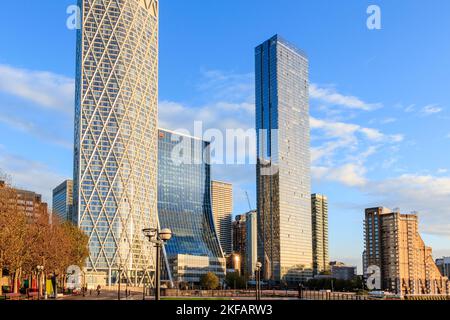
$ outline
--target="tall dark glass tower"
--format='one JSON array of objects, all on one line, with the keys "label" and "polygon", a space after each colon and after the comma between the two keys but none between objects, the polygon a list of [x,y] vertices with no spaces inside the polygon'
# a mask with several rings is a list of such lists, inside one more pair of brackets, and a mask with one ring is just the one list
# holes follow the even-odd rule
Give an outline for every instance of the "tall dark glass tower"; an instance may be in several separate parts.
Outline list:
[{"label": "tall dark glass tower", "polygon": [[198,283],[202,275],[210,271],[214,273],[223,279],[225,275],[225,261],[214,225],[211,201],[211,183],[209,159],[209,143],[196,138],[160,129],[159,133],[158,154],[158,209],[159,221],[161,228],[171,228],[173,235],[172,239],[165,245],[165,252],[169,265],[170,275],[175,282],[181,282]]},{"label": "tall dark glass tower", "polygon": [[258,257],[263,266],[264,279],[275,281],[297,282],[312,274],[312,248],[310,183],[310,147],[308,59],[303,52],[278,36],[274,36],[256,48],[255,52],[256,84],[256,127],[258,131],[257,154]]}]

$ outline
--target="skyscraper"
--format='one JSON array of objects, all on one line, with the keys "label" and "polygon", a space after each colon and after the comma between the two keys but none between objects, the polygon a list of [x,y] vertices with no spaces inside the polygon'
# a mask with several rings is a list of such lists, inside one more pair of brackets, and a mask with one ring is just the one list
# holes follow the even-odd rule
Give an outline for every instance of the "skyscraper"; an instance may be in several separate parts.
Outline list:
[{"label": "skyscraper", "polygon": [[73,180],[66,180],[54,189],[53,192],[52,215],[56,215],[63,221],[72,221],[73,201]]},{"label": "skyscraper", "polygon": [[447,278],[442,276],[433,259],[431,248],[426,246],[419,233],[418,218],[417,214],[402,214],[398,212],[393,212],[387,208],[379,207],[366,209],[365,214],[365,228],[364,226],[366,263],[369,267],[376,266],[380,268],[381,274],[381,288],[378,289],[394,292],[400,295],[412,295],[441,294],[445,295],[450,293],[450,284]]},{"label": "skyscraper", "polygon": [[232,237],[232,222],[233,200],[233,188],[232,184],[224,182],[216,181],[212,181],[211,187],[212,189],[212,198],[213,212],[216,231],[219,237],[220,243],[225,254],[231,254],[233,250]]},{"label": "skyscraper", "polygon": [[329,267],[328,225],[328,200],[326,196],[317,194],[313,194],[311,197],[312,213],[312,230],[313,252],[313,269],[315,276],[325,271],[328,271]]},{"label": "skyscraper", "polygon": [[[210,271],[223,279],[225,277],[226,263],[214,226],[211,202],[211,177],[208,153],[209,143],[196,138],[165,130],[160,129],[159,133],[158,172],[158,212],[161,228],[170,228],[173,234],[172,238],[165,246],[165,253],[169,267],[169,278],[176,282],[198,283],[202,275]],[[178,158],[179,154],[183,154],[183,158]]]},{"label": "skyscraper", "polygon": [[255,50],[256,66],[256,107],[257,151],[257,199],[259,240],[258,255],[263,267],[264,279],[275,281],[300,281],[312,271],[312,248],[310,183],[310,148],[308,59],[303,52],[276,35],[259,46]]},{"label": "skyscraper", "polygon": [[247,224],[246,222],[247,218],[247,214],[243,214],[241,215],[237,215],[234,220],[232,224],[233,251],[235,253],[239,255],[240,259],[241,268],[240,273],[245,276],[246,272],[246,253],[247,245],[246,247],[247,235]]},{"label": "skyscraper", "polygon": [[257,231],[257,211],[251,211],[246,214],[246,254],[245,258],[246,262],[246,273],[250,279],[254,279],[255,275],[256,265],[258,258],[258,254],[257,250],[258,246],[257,238],[258,240]]},{"label": "skyscraper", "polygon": [[119,269],[132,284],[140,284],[145,274],[152,276],[154,252],[142,234],[142,228],[157,227],[157,127],[158,113],[157,109],[158,93],[158,0],[129,0],[125,1],[93,0],[79,0],[82,22],[77,37],[77,50],[74,173],[74,221],[89,237],[90,256],[87,262],[88,280],[100,284],[110,284],[119,280]]}]

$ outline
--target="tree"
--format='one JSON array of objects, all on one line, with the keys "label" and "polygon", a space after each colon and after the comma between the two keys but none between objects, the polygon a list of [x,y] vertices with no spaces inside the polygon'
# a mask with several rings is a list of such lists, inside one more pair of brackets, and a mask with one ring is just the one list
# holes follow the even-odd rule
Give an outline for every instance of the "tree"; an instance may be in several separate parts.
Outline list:
[{"label": "tree", "polygon": [[208,272],[208,273],[202,276],[200,280],[200,282],[201,286],[207,290],[214,290],[218,288],[219,286],[219,279],[214,273],[210,272]]},{"label": "tree", "polygon": [[[68,222],[63,223],[55,216],[51,216],[45,212],[32,216],[27,216],[24,210],[20,210],[17,191],[5,183],[0,181],[0,279],[3,277],[3,269],[9,270],[9,275],[13,277],[14,293],[18,292],[17,283],[23,273],[29,276],[35,274],[37,266],[44,266],[44,277],[50,273],[57,277],[61,275],[65,275],[67,268],[72,265],[82,267],[89,255],[88,238],[83,232],[74,225]],[[0,296],[3,290],[0,285]]]},{"label": "tree", "polygon": [[[25,253],[27,249],[27,241],[28,227],[27,218],[24,213],[18,210],[17,205],[17,195],[16,191],[3,183],[0,187],[0,280],[2,277],[4,268],[8,269],[10,273],[14,275],[14,283],[13,288],[15,293],[18,293],[17,282]],[[2,289],[0,285],[0,294],[2,293]]]},{"label": "tree", "polygon": [[225,281],[228,287],[238,289],[244,289],[246,286],[246,281],[244,277],[242,276],[237,272],[233,272],[231,273],[227,273]]},{"label": "tree", "polygon": [[89,251],[88,247],[89,237],[76,226],[70,222],[66,222],[61,225],[67,237],[70,245],[69,247],[70,249],[68,253],[69,255],[70,265],[76,265],[82,268],[86,260],[89,256]]}]

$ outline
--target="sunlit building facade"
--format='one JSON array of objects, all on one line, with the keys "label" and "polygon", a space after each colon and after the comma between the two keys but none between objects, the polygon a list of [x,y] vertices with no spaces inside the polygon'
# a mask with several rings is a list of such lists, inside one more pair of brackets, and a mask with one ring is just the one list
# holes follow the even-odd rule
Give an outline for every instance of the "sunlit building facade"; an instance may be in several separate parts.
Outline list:
[{"label": "sunlit building facade", "polygon": [[390,291],[402,296],[409,295],[446,295],[450,293],[450,284],[447,277],[442,275],[433,258],[431,248],[426,246],[419,233],[418,214],[402,214],[383,207],[365,209],[365,227],[364,227],[366,263],[369,267],[378,266],[381,272],[381,290]]},{"label": "sunlit building facade", "polygon": [[169,266],[169,278],[176,283],[198,283],[202,275],[211,272],[215,273],[219,278],[224,279],[226,270],[226,262],[214,226],[211,201],[211,176],[209,160],[209,143],[199,139],[166,130],[159,129],[158,176],[158,212],[161,228],[170,228],[173,234],[172,238],[165,246],[165,253]]},{"label": "sunlit building facade", "polygon": [[313,252],[313,266],[314,276],[324,272],[329,271],[329,255],[328,232],[328,199],[325,195],[314,194],[311,196],[312,216],[312,230]]},{"label": "sunlit building facade", "polygon": [[298,282],[312,275],[312,253],[310,163],[309,86],[309,72],[308,59],[303,52],[277,35],[255,48],[256,66],[256,127],[258,131],[257,150],[257,198],[259,241],[258,255],[263,267],[264,279],[276,282]]},{"label": "sunlit building facade", "polygon": [[212,181],[211,190],[212,188],[212,205],[215,227],[224,254],[228,255],[233,252],[232,233],[232,224],[233,202],[233,185],[229,183],[218,181]]},{"label": "sunlit building facade", "polygon": [[79,0],[78,4],[81,9],[81,26],[77,36],[76,103],[75,116],[74,183],[74,221],[89,237],[90,256],[87,262],[87,281],[97,284],[115,284],[118,280],[120,271],[130,284],[138,285],[154,271],[154,251],[142,233],[142,228],[157,227],[157,156],[158,112],[157,108],[158,94],[158,0]]}]

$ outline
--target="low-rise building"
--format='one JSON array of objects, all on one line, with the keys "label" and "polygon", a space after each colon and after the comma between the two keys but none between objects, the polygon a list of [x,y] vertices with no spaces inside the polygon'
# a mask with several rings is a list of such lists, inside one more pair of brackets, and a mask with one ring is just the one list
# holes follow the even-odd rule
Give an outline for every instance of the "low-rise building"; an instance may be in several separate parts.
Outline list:
[{"label": "low-rise building", "polygon": [[442,275],[450,278],[450,257],[444,257],[436,260],[436,264],[438,267]]},{"label": "low-rise building", "polygon": [[340,280],[344,280],[349,281],[354,279],[357,275],[357,267],[355,266],[349,266],[343,263],[339,262],[330,262],[331,276],[332,278]]}]

